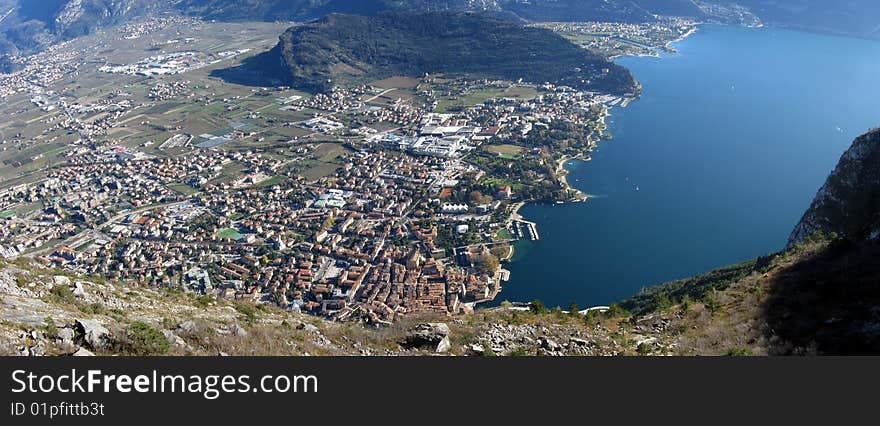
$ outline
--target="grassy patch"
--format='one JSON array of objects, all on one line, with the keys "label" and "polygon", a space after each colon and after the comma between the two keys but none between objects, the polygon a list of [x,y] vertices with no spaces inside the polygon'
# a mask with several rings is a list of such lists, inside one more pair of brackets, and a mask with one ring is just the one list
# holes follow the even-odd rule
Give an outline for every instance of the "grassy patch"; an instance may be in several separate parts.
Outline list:
[{"label": "grassy patch", "polygon": [[500,145],[495,145],[487,146],[486,149],[489,152],[500,155],[501,157],[513,159],[525,149],[517,145],[507,144],[502,144]]},{"label": "grassy patch", "polygon": [[217,238],[224,239],[240,240],[244,236],[236,230],[232,228],[227,228],[219,231],[216,233]]}]

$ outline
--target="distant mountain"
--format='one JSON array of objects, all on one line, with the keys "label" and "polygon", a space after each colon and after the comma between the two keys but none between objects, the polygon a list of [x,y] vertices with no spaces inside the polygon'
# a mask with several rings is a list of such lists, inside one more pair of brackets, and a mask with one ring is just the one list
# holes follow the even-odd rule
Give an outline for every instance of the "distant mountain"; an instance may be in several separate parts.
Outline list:
[{"label": "distant mountain", "polygon": [[281,36],[279,44],[272,50],[255,59],[256,68],[277,72],[274,76],[283,82],[306,90],[325,91],[334,85],[361,83],[397,75],[418,77],[428,73],[466,74],[483,78],[516,80],[521,78],[536,83],[550,82],[582,88],[591,88],[620,94],[637,91],[635,81],[628,71],[598,55],[581,48],[549,30],[534,28],[476,13],[454,12],[433,12],[422,14],[386,12],[372,17],[335,14],[311,23],[292,27]]},{"label": "distant mountain", "polygon": [[37,52],[54,43],[91,33],[96,29],[124,22],[128,20],[166,7],[164,2],[157,0],[5,0],[0,3],[0,59],[0,69],[4,66],[5,55],[26,54]]},{"label": "distant mountain", "polygon": [[815,233],[834,234],[853,239],[880,239],[880,129],[876,129],[855,140],[854,144],[845,152],[836,168],[819,191],[812,204],[792,233],[789,242],[789,246],[803,241]]},{"label": "distant mountain", "polygon": [[838,1],[814,0],[0,0],[0,71],[10,55],[34,53],[54,43],[90,33],[97,29],[116,24],[150,13],[166,11],[222,21],[310,21],[334,12],[371,16],[384,11],[400,11],[417,13],[436,11],[474,11],[513,21],[584,21],[651,22],[659,15],[706,18],[702,6],[739,4],[748,8],[768,24],[861,37],[880,38],[880,3],[875,0],[844,0]]},{"label": "distant mountain", "polygon": [[416,3],[409,1],[377,0],[178,0],[173,4],[174,9],[186,14],[209,19],[239,21],[250,20],[273,21],[305,21],[319,18],[330,13],[341,13],[367,15],[372,15],[385,10],[400,7],[409,8],[409,3]]},{"label": "distant mountain", "polygon": [[243,0],[239,1],[225,0],[180,0],[175,7],[184,12],[214,19],[250,19],[295,20],[312,18],[331,13],[363,14],[368,15],[390,10],[418,13],[436,11],[476,11],[516,20],[541,21],[566,21],[597,20],[631,22],[653,21],[653,14],[696,16],[701,15],[700,9],[690,0]]},{"label": "distant mountain", "polygon": [[34,53],[53,43],[90,33],[97,29],[116,24],[153,12],[170,11],[207,19],[226,21],[310,21],[332,13],[371,15],[384,11],[403,11],[416,13],[435,11],[477,11],[515,21],[566,20],[595,20],[637,22],[654,20],[652,14],[698,15],[699,11],[690,0],[0,0],[0,59],[4,55]]},{"label": "distant mountain", "polygon": [[[880,1],[872,0],[735,0],[740,4],[749,8],[768,24],[807,30],[825,32],[867,38],[880,38]],[[726,0],[711,0],[716,3],[722,3]]]}]

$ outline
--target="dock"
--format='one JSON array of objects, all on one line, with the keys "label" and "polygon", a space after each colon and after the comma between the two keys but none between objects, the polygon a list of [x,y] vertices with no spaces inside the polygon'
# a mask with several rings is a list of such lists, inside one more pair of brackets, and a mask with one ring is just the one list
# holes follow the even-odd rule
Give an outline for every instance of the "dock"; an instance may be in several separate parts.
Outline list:
[{"label": "dock", "polygon": [[526,240],[535,241],[540,240],[540,236],[537,227],[537,225],[533,222],[522,220],[514,220],[512,223],[512,230],[517,239],[522,240]]}]

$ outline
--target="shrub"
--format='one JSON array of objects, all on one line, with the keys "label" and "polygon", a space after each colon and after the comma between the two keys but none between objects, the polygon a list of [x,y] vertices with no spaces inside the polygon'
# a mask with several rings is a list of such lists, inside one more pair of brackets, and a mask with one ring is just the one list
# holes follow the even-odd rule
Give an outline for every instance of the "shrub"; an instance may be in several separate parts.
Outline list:
[{"label": "shrub", "polygon": [[599,318],[599,314],[597,310],[589,310],[584,316],[584,320],[587,325],[594,325],[597,321]]},{"label": "shrub", "polygon": [[215,302],[215,298],[209,295],[202,295],[198,297],[197,297],[195,301],[196,305],[197,305],[203,308],[206,308]]},{"label": "shrub", "polygon": [[120,352],[127,354],[141,356],[158,355],[166,353],[170,348],[170,344],[163,333],[146,323],[139,321],[131,323],[118,343]]},{"label": "shrub", "polygon": [[44,321],[45,325],[44,324],[44,329],[47,337],[55,339],[58,335],[58,329],[53,319],[49,316],[47,316]]},{"label": "shrub", "polygon": [[704,297],[703,302],[707,310],[713,315],[721,310],[722,306],[718,298],[717,291],[713,290],[713,291],[709,293]]},{"label": "shrub", "polygon": [[79,302],[75,304],[79,310],[84,313],[89,314],[98,315],[105,314],[107,311],[104,305],[99,302],[96,302],[91,304],[79,303]]},{"label": "shrub", "polygon": [[168,317],[163,317],[162,322],[163,329],[164,328],[170,330],[176,327],[176,322],[170,318]]},{"label": "shrub", "polygon": [[542,301],[536,299],[530,303],[529,307],[532,312],[536,314],[541,315],[548,313],[548,309],[547,308]]},{"label": "shrub", "polygon": [[75,304],[77,301],[71,289],[66,285],[56,285],[51,288],[49,296],[50,300],[61,303],[71,304]]},{"label": "shrub", "polygon": [[690,310],[691,304],[691,300],[689,296],[685,295],[682,300],[680,306],[681,311],[683,312],[687,312]]},{"label": "shrub", "polygon": [[749,349],[745,348],[733,348],[729,350],[728,350],[726,354],[728,356],[754,356],[753,352]]},{"label": "shrub", "polygon": [[580,315],[579,314],[580,310],[579,306],[576,301],[572,301],[568,307],[569,315],[574,316]]},{"label": "shrub", "polygon": [[244,303],[240,302],[234,304],[235,310],[245,316],[246,322],[252,323],[257,320],[257,308],[252,304]]},{"label": "shrub", "polygon": [[611,318],[619,318],[629,316],[631,312],[629,312],[621,306],[617,304],[612,304],[606,313],[607,316]]}]

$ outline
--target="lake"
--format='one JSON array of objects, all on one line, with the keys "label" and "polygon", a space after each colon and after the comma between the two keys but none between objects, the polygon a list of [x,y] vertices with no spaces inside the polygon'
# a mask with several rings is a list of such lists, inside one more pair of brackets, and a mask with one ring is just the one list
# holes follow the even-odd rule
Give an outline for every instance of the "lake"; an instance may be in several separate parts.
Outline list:
[{"label": "lake", "polygon": [[642,97],[624,109],[615,109],[608,125],[614,140],[602,141],[591,162],[569,162],[571,184],[595,197],[585,204],[529,205],[521,210],[524,217],[538,223],[541,241],[519,243],[514,262],[506,266],[513,274],[497,300],[528,301],[538,298],[551,306],[566,306],[574,299],[582,306],[604,305],[631,296],[642,288],[690,276],[780,250],[816,192],[854,138],[880,123],[880,43],[870,41],[771,28],[751,29],[722,26],[703,26],[695,35],[675,45],[680,52],[660,58],[634,57],[620,58],[617,62],[629,68],[644,87]]}]

